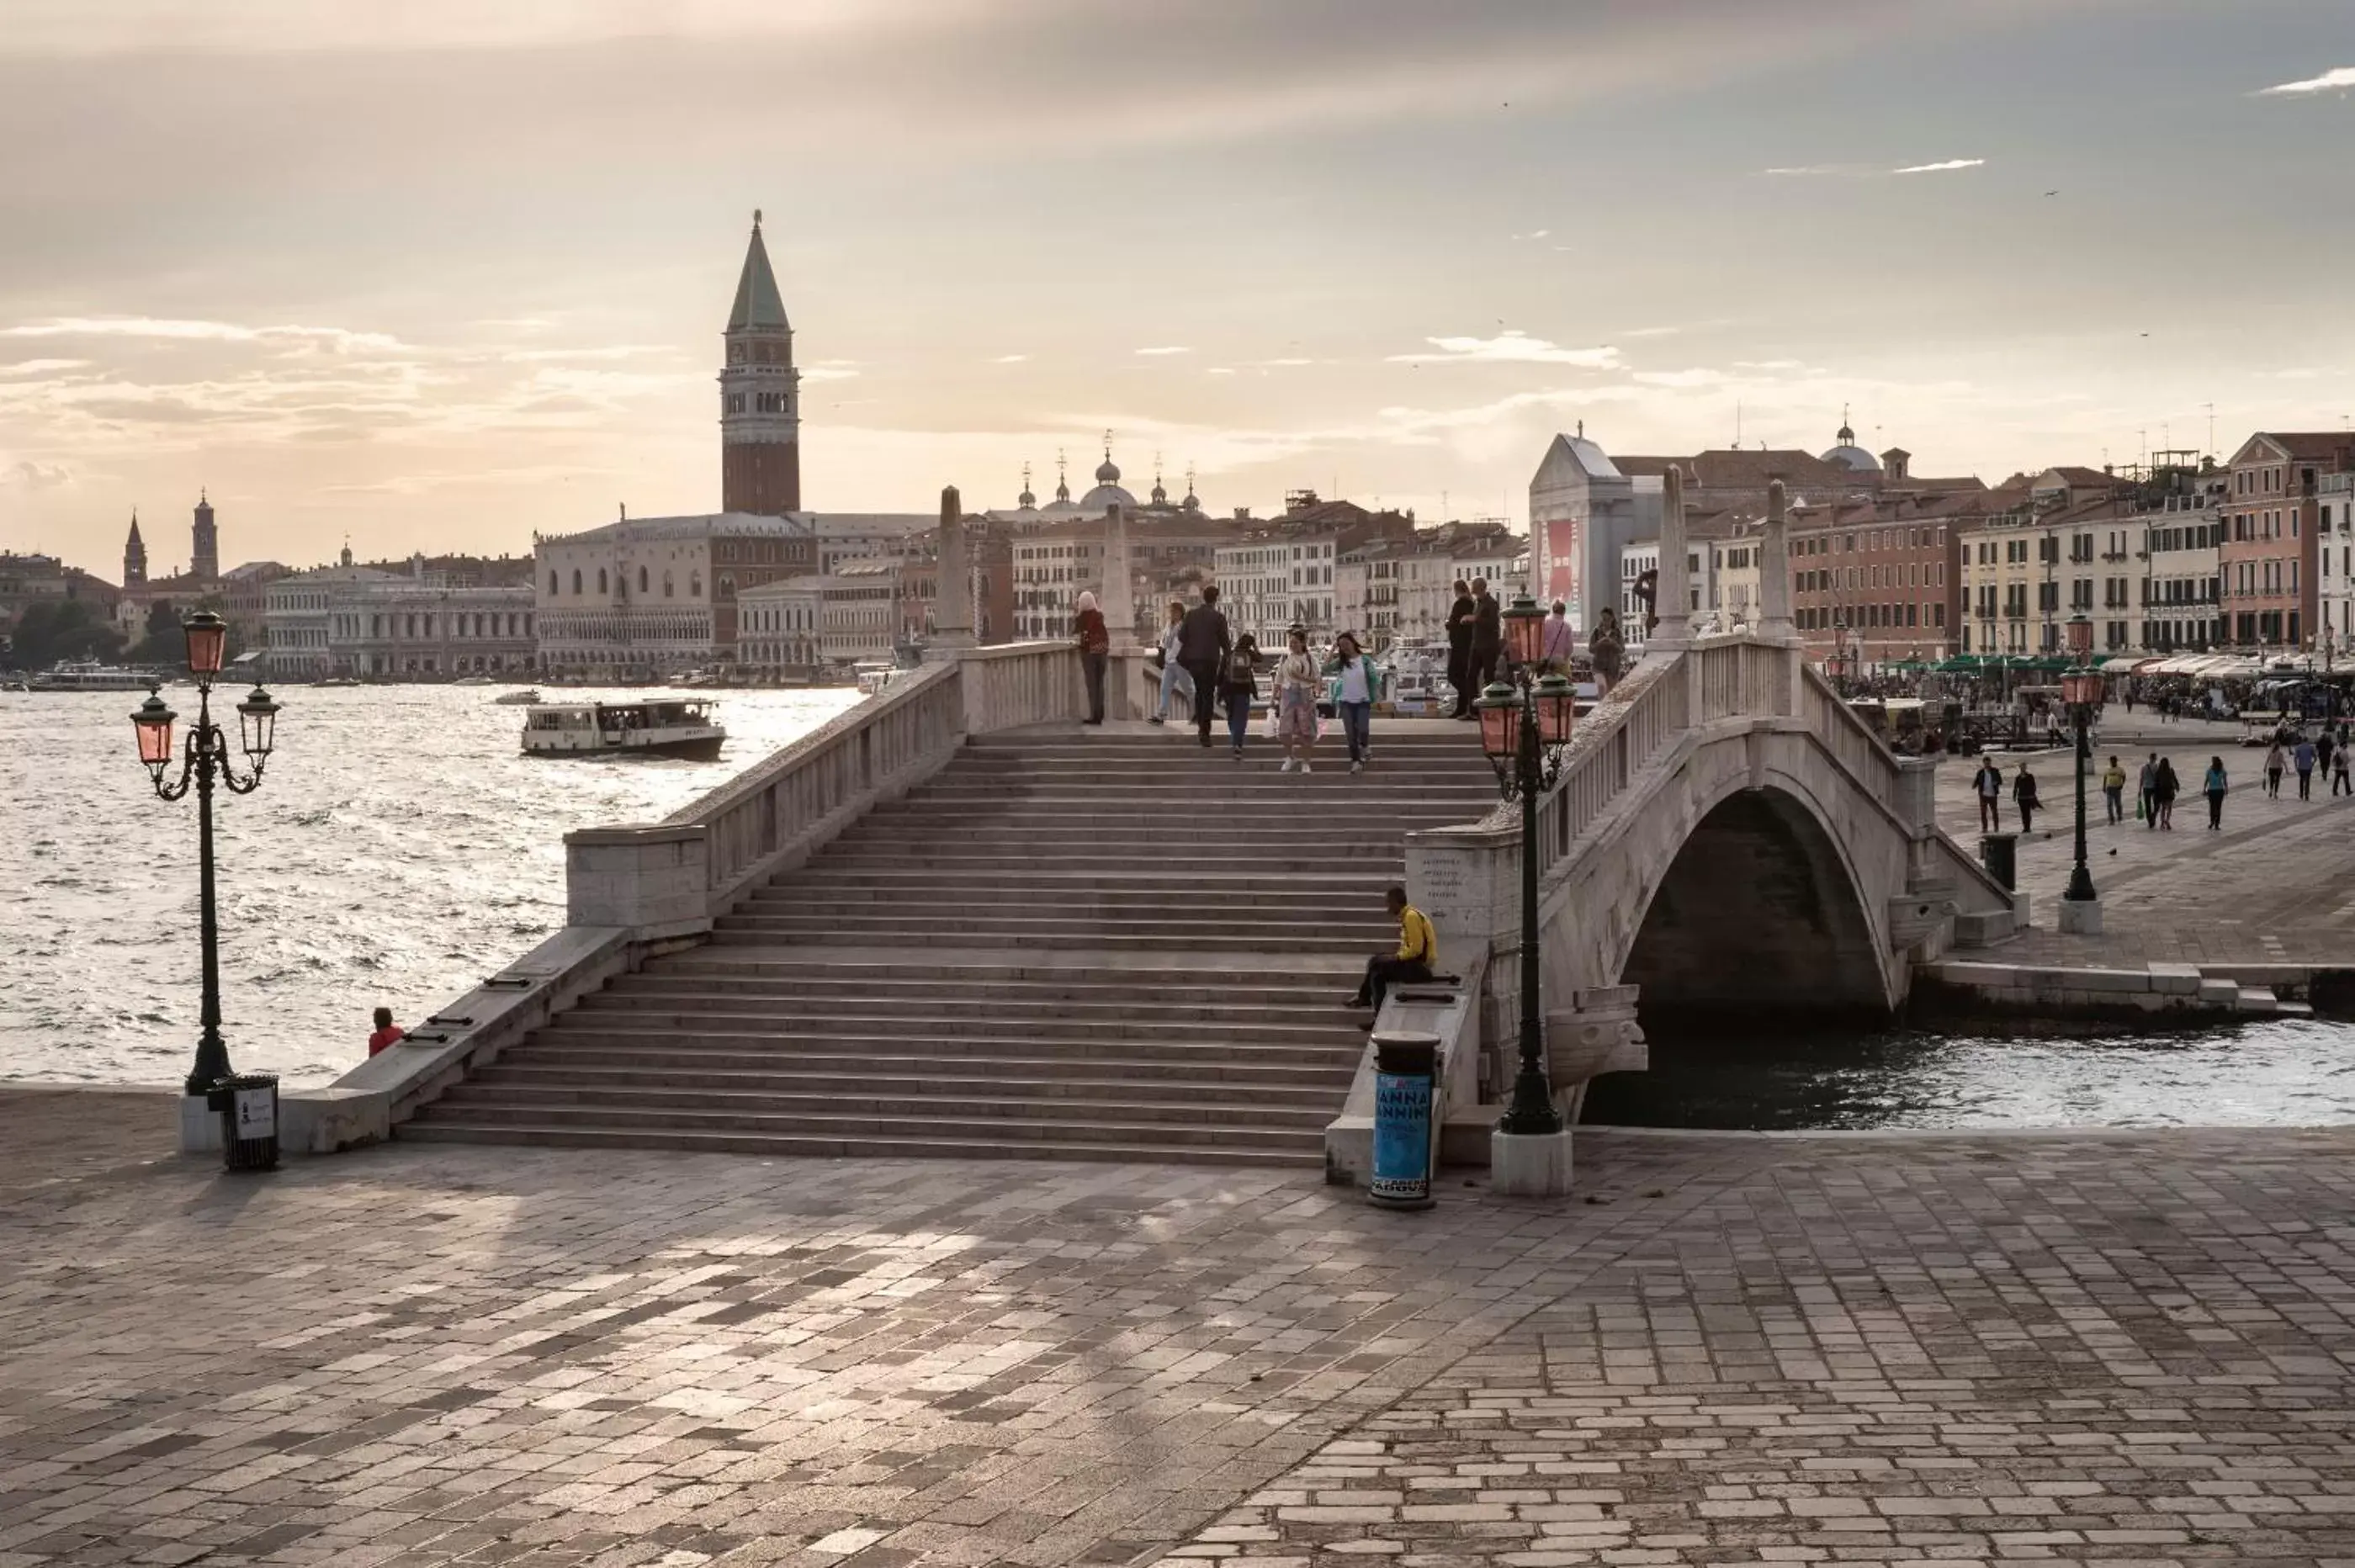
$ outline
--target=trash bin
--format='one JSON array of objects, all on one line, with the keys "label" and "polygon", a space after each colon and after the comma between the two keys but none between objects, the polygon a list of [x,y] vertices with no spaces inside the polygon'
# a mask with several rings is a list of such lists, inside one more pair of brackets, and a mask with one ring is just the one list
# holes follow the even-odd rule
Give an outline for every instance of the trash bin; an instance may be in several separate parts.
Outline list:
[{"label": "trash bin", "polygon": [[1433,1206],[1432,1178],[1437,1144],[1434,1127],[1436,1037],[1403,1033],[1375,1036],[1375,1104],[1372,1164],[1368,1193],[1371,1202],[1387,1208],[1419,1209]]},{"label": "trash bin", "polygon": [[224,1168],[229,1171],[274,1169],[279,1158],[278,1117],[279,1104],[278,1079],[273,1074],[243,1073],[218,1079],[208,1097],[208,1107],[221,1115]]},{"label": "trash bin", "polygon": [[1982,862],[1987,870],[2008,892],[2016,891],[2016,852],[2018,834],[1998,832],[1982,836]]}]

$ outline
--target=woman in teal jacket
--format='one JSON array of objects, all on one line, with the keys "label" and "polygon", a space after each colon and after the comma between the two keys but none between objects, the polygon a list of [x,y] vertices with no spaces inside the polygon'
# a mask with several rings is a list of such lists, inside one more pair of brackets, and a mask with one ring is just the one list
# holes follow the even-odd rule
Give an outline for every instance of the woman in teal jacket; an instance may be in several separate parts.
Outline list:
[{"label": "woman in teal jacket", "polygon": [[1370,716],[1373,703],[1380,699],[1382,688],[1382,672],[1364,655],[1353,635],[1345,631],[1337,638],[1334,656],[1323,668],[1328,679],[1328,695],[1342,723],[1348,746],[1351,773],[1361,773],[1369,753]]}]

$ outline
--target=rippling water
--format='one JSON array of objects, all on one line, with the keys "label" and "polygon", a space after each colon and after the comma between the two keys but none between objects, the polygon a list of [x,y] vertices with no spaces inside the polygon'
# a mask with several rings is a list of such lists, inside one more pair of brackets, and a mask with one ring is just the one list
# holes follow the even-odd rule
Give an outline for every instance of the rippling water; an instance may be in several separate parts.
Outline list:
[{"label": "rippling water", "polygon": [[[562,834],[575,827],[658,819],[858,700],[848,689],[717,694],[730,741],[722,760],[534,760],[518,752],[521,709],[494,705],[500,688],[288,688],[265,784],[250,796],[215,795],[225,1031],[237,1067],[281,1072],[290,1083],[326,1082],[364,1056],[370,1008],[382,1003],[410,1024],[561,927],[564,916]],[[160,803],[133,757],[128,716],[139,694],[0,694],[0,1079],[176,1084],[192,1057],[198,1012],[196,802]],[[165,692],[183,713],[194,709],[191,686]]]},{"label": "rippling water", "polygon": [[1951,1129],[2355,1125],[2355,1025],[2317,1019],[2265,1019],[2188,1031],[2028,1039],[1898,1030],[1866,1036],[1795,1035],[1655,1041],[1650,1072],[1597,1079],[1582,1115],[1590,1124],[1721,1128]]}]

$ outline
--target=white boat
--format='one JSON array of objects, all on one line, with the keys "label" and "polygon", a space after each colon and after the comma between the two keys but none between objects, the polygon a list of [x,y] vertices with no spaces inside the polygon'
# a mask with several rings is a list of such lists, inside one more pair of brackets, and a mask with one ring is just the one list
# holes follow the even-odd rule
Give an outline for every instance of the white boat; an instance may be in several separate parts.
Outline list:
[{"label": "white boat", "polygon": [[349,676],[337,676],[320,679],[312,683],[315,688],[352,688],[359,687],[362,683],[357,678]]},{"label": "white boat", "polygon": [[707,760],[718,758],[726,737],[725,731],[711,720],[709,703],[698,699],[651,699],[622,702],[535,705],[528,709],[521,733],[521,747],[527,754],[548,756],[632,755],[670,756]]},{"label": "white boat", "polygon": [[122,691],[143,690],[156,683],[161,677],[149,673],[121,667],[103,666],[93,660],[62,661],[47,671],[37,673],[29,680],[28,688],[37,691]]},{"label": "white boat", "polygon": [[527,688],[520,690],[506,693],[493,699],[493,705],[505,706],[536,706],[543,703],[543,696],[538,688]]},{"label": "white boat", "polygon": [[861,660],[852,667],[858,688],[863,696],[879,695],[899,673],[900,667],[894,661],[880,659]]},{"label": "white boat", "polygon": [[496,684],[491,676],[480,674],[471,674],[457,677],[451,683],[455,686],[487,686]]},{"label": "white boat", "polygon": [[1436,716],[1453,710],[1455,689],[1447,683],[1448,650],[1445,644],[1401,644],[1390,651],[1386,660],[1386,699],[1394,713],[1402,716]]}]

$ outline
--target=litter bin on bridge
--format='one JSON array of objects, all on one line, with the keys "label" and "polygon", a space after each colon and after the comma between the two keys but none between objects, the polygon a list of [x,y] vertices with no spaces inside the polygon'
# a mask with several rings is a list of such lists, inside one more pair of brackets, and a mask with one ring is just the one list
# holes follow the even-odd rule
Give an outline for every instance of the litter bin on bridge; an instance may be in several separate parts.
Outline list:
[{"label": "litter bin on bridge", "polygon": [[279,1159],[279,1080],[274,1074],[245,1073],[218,1078],[208,1095],[208,1107],[220,1115],[225,1170],[232,1171],[275,1169]]},{"label": "litter bin on bridge", "polygon": [[1375,1104],[1371,1170],[1367,1195],[1379,1207],[1421,1210],[1433,1205],[1433,1177],[1438,1148],[1437,1038],[1432,1034],[1379,1033],[1375,1037]]},{"label": "litter bin on bridge", "polygon": [[1982,863],[1990,875],[2009,892],[2016,891],[2018,834],[1998,831],[1983,835],[1981,846]]}]

